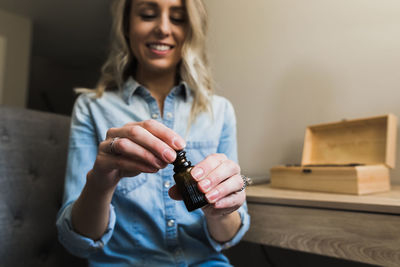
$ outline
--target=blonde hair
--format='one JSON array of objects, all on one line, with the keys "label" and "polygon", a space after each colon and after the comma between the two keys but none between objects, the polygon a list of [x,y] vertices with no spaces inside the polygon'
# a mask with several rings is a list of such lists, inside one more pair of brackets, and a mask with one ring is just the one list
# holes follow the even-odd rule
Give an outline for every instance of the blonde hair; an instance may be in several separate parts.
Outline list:
[{"label": "blonde hair", "polygon": [[[182,59],[179,65],[178,73],[182,80],[185,81],[192,90],[194,98],[189,119],[189,125],[194,122],[198,114],[209,111],[212,115],[211,98],[213,91],[213,82],[206,52],[207,14],[205,6],[202,0],[184,0],[188,19],[188,29],[187,36],[182,49]],[[95,89],[90,90],[81,88],[76,90],[78,92],[95,92],[97,97],[101,97],[106,90],[116,90],[121,87],[128,77],[134,73],[137,62],[131,51],[128,40],[130,12],[132,0],[114,0],[112,7],[113,20],[111,42],[111,49],[108,57],[102,68],[100,78]]]}]

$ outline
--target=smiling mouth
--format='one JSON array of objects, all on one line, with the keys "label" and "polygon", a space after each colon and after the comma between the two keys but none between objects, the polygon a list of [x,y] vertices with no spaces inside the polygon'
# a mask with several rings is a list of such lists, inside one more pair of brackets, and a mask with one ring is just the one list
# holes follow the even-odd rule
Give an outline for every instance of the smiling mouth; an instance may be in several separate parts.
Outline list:
[{"label": "smiling mouth", "polygon": [[152,43],[154,44],[147,44],[147,48],[148,47],[153,50],[159,51],[161,52],[170,50],[174,48],[175,47],[171,45],[156,43]]}]

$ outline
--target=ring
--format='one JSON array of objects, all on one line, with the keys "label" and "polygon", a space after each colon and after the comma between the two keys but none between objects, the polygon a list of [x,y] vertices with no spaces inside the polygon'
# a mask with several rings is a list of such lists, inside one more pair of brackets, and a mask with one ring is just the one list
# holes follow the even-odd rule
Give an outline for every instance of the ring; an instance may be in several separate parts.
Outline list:
[{"label": "ring", "polygon": [[112,140],[110,144],[110,153],[116,155],[117,155],[119,154],[115,151],[114,144],[119,138],[120,137],[116,137],[112,138]]},{"label": "ring", "polygon": [[239,192],[244,190],[247,186],[252,184],[253,183],[251,178],[249,177],[247,177],[243,175],[241,175],[241,177],[243,181],[243,185],[241,189],[240,188]]}]

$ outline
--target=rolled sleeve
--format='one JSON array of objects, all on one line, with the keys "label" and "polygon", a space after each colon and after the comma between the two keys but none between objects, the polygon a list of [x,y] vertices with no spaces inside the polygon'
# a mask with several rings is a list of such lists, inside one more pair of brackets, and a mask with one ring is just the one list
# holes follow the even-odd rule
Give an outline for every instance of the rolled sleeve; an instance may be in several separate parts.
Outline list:
[{"label": "rolled sleeve", "polygon": [[[238,210],[241,220],[241,225],[238,231],[235,235],[231,240],[224,243],[217,242],[217,241],[212,238],[208,231],[206,231],[206,236],[214,250],[219,252],[222,250],[227,249],[235,245],[240,242],[240,241],[248,230],[250,226],[250,217],[247,211],[247,205],[245,202]],[[204,227],[207,227],[207,223],[205,219],[204,223]]]},{"label": "rolled sleeve", "polygon": [[113,233],[116,219],[114,208],[111,203],[110,206],[109,221],[105,232],[102,237],[98,240],[94,241],[94,240],[79,234],[73,230],[71,220],[71,214],[73,203],[69,203],[62,211],[56,223],[58,231],[58,238],[60,242],[69,252],[79,257],[88,258],[90,254],[94,253],[102,249],[108,242],[110,240]]},{"label": "rolled sleeve", "polygon": [[82,94],[77,100],[74,106],[71,122],[71,126],[69,144],[66,173],[64,188],[63,204],[58,213],[56,224],[57,225],[59,241],[68,251],[77,256],[87,258],[91,254],[103,248],[112,236],[116,218],[114,207],[110,204],[109,222],[106,230],[102,237],[96,241],[81,235],[74,231],[71,222],[71,213],[73,205],[81,193],[86,181],[86,176],[88,172],[93,166],[97,155],[98,145],[96,132],[89,109],[89,98]]}]

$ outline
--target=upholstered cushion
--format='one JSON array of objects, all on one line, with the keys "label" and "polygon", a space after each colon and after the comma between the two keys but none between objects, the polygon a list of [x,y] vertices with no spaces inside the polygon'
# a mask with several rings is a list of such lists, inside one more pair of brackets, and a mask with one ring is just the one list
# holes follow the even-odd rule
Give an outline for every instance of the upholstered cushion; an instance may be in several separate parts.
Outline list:
[{"label": "upholstered cushion", "polygon": [[70,119],[65,116],[23,109],[0,107],[0,266],[86,266],[85,262],[68,254],[58,242],[55,224],[56,214],[61,204],[67,151]]}]

